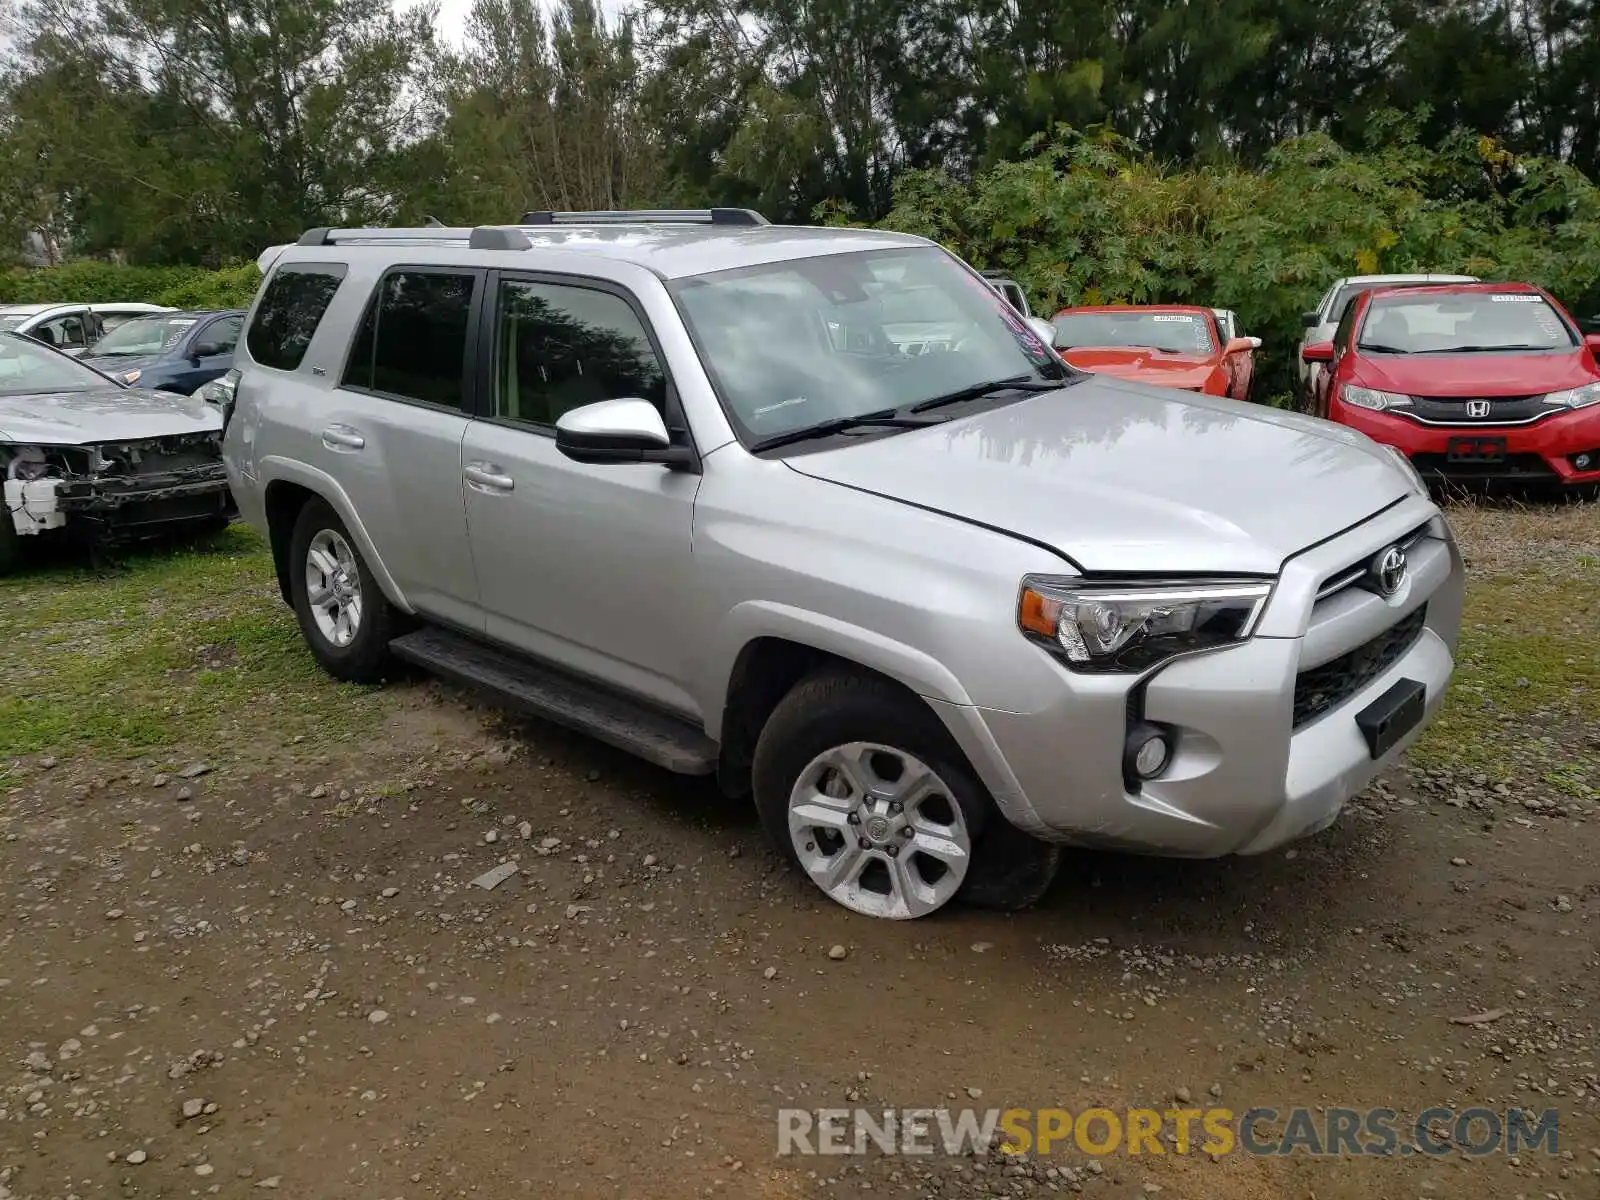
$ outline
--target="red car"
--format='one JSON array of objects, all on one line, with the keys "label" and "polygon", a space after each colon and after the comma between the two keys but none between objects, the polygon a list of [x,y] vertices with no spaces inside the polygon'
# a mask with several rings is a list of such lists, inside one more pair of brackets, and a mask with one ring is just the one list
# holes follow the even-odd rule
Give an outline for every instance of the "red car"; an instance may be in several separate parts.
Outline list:
[{"label": "red car", "polygon": [[1544,291],[1529,284],[1481,284],[1371,290],[1349,307],[1332,340],[1303,348],[1307,363],[1327,363],[1311,399],[1312,413],[1352,427],[1405,453],[1425,475],[1443,478],[1547,480],[1569,485],[1600,483],[1600,334],[1582,335],[1568,313]]},{"label": "red car", "polygon": [[1258,337],[1223,338],[1214,310],[1193,305],[1076,307],[1060,310],[1051,321],[1056,330],[1054,346],[1069,363],[1082,369],[1160,386],[1247,400],[1254,369],[1253,352],[1261,344]]}]

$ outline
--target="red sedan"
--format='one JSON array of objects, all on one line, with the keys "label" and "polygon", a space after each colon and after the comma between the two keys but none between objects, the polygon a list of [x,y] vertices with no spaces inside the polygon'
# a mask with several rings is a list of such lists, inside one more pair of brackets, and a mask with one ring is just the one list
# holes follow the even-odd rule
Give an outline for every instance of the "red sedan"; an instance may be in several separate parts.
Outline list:
[{"label": "red sedan", "polygon": [[1254,369],[1253,353],[1261,339],[1250,337],[1223,338],[1214,310],[1193,305],[1079,307],[1063,309],[1054,316],[1055,347],[1069,363],[1082,369],[1160,386],[1247,400]]},{"label": "red sedan", "polygon": [[1571,485],[1600,483],[1600,335],[1583,336],[1565,310],[1541,289],[1527,284],[1454,284],[1445,286],[1370,291],[1353,303],[1331,341],[1304,348],[1305,362],[1327,364],[1312,398],[1312,411],[1402,450],[1427,475],[1446,478],[1546,480]]}]

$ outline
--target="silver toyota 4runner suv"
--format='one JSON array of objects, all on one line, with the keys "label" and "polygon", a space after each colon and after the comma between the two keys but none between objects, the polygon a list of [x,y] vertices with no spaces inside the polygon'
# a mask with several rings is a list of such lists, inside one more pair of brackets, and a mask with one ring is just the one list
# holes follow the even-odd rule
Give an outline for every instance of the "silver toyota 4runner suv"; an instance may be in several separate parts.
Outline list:
[{"label": "silver toyota 4runner suv", "polygon": [[771,226],[753,212],[528,213],[515,226],[314,231],[261,257],[265,276],[224,392],[226,470],[241,513],[270,540],[281,589],[319,663],[341,680],[378,680],[397,657],[684,774],[715,774],[730,794],[749,794],[780,849],[836,902],[875,917],[918,918],[952,900],[1021,907],[1044,892],[1066,844],[1195,857],[1259,853],[1320,830],[1420,733],[1446,692],[1462,602],[1463,564],[1443,517],[1403,458],[1344,428],[1289,413],[1080,374],[1051,352],[1048,324],[1020,315],[975,271],[927,240],[883,232]]}]

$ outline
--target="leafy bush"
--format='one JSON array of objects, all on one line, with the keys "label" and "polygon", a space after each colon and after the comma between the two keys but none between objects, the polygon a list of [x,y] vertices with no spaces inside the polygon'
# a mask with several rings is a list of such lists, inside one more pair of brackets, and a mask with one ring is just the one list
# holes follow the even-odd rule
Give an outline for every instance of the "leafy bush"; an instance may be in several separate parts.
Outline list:
[{"label": "leafy bush", "polygon": [[1387,144],[1356,154],[1319,135],[1281,143],[1259,171],[1228,164],[1164,171],[1114,135],[1086,135],[1063,127],[1052,140],[1036,139],[1026,160],[1001,163],[967,181],[935,171],[906,172],[895,185],[895,205],[880,226],[933,237],[980,267],[1006,270],[1023,285],[1043,316],[1071,304],[1171,302],[1232,308],[1246,330],[1265,339],[1258,357],[1257,397],[1284,399],[1293,387],[1293,358],[1302,330],[1299,319],[1336,276],[1426,270],[1530,281],[1546,287],[1582,319],[1600,308],[1600,188],[1573,168],[1544,160],[1515,158],[1488,139],[1462,136],[1425,148],[1403,122],[1387,130]]},{"label": "leafy bush", "polygon": [[189,267],[126,266],[98,261],[78,261],[51,268],[19,269],[0,274],[0,303],[23,303],[140,301],[182,308],[232,308],[248,306],[261,279],[254,263],[214,270]]}]

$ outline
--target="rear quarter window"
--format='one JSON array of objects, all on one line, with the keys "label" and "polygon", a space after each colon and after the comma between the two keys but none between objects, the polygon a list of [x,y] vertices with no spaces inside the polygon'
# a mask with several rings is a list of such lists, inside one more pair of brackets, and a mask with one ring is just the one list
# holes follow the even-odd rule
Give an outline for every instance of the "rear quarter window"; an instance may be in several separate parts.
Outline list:
[{"label": "rear quarter window", "polygon": [[284,370],[294,370],[299,366],[317,328],[346,274],[346,265],[337,263],[293,263],[280,265],[267,284],[246,337],[251,358],[262,365]]}]

